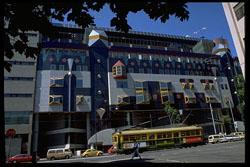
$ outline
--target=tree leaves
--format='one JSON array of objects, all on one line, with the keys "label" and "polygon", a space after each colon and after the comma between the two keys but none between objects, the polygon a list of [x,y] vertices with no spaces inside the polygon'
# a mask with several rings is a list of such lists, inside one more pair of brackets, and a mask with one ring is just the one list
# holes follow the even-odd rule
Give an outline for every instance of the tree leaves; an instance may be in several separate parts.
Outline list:
[{"label": "tree leaves", "polygon": [[[93,17],[89,13],[89,9],[99,12],[105,4],[109,5],[110,9],[116,16],[110,20],[110,25],[118,30],[125,32],[128,32],[131,27],[127,21],[127,16],[129,12],[135,13],[143,10],[148,15],[150,19],[156,20],[160,19],[163,23],[168,20],[170,15],[174,15],[182,21],[188,18],[189,12],[187,11],[185,3],[173,3],[157,1],[149,2],[145,1],[132,3],[128,2],[112,1],[98,1],[94,2],[90,1],[82,2],[69,2],[65,3],[59,2],[44,2],[40,1],[28,2],[16,2],[10,1],[4,3],[4,56],[10,59],[13,57],[13,50],[18,51],[20,54],[23,53],[28,57],[33,57],[38,56],[38,50],[40,49],[31,48],[27,45],[28,39],[23,32],[30,31],[37,31],[44,35],[50,36],[58,33],[53,27],[50,21],[52,18],[63,22],[65,14],[68,14],[67,19],[69,21],[73,21],[83,28],[87,27],[90,25],[95,25]],[[4,65],[4,68],[9,70],[11,66]],[[18,39],[18,41],[13,43],[10,39]]]},{"label": "tree leaves", "polygon": [[164,106],[164,110],[167,114],[169,116],[170,124],[180,123],[179,122],[181,121],[181,117],[178,111],[170,106],[170,104],[165,104]]}]

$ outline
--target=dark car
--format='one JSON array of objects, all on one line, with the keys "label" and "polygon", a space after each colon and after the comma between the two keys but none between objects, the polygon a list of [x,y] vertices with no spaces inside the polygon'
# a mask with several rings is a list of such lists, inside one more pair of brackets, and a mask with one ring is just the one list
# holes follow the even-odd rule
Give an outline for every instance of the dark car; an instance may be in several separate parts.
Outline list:
[{"label": "dark car", "polygon": [[[8,161],[8,162],[12,163],[27,162],[31,162],[32,160],[32,156],[31,156],[27,154],[18,154],[14,156],[9,158]],[[37,156],[37,161],[41,160],[39,159],[41,158]]]}]

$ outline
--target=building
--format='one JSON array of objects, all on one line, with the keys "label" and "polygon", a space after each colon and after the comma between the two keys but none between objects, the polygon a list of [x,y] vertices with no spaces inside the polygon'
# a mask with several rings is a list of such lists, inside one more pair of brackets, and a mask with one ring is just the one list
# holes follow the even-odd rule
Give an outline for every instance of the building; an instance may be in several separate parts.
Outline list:
[{"label": "building", "polygon": [[245,77],[245,3],[243,2],[224,2],[222,3],[224,10],[229,26],[232,36],[234,43],[241,67],[243,73],[244,79]]},{"label": "building", "polygon": [[[217,133],[225,131],[221,122],[220,114],[228,114],[234,105],[229,85],[229,81],[224,72],[225,67],[221,62],[221,55],[212,54],[203,48],[204,53],[194,53],[195,46],[206,47],[200,38],[193,38],[162,34],[131,31],[126,34],[113,29],[93,27],[82,29],[74,25],[65,25],[55,24],[60,34],[52,38],[42,36],[42,50],[38,60],[35,96],[35,126],[39,133],[37,137],[38,143],[38,155],[44,155],[49,148],[68,147],[74,150],[88,148],[87,141],[91,136],[104,129],[121,127],[141,124],[145,127],[169,125],[169,119],[157,119],[166,116],[164,109],[164,104],[170,104],[180,112],[185,124],[191,125],[196,124],[202,126],[206,135],[215,133],[214,126]],[[211,111],[216,121],[213,126],[211,117]],[[205,40],[214,47],[213,40]],[[152,123],[146,124],[147,120]],[[210,52],[212,50],[209,44]]]},{"label": "building", "polygon": [[[8,129],[13,129],[16,131],[16,135],[10,140],[6,135],[5,142],[6,157],[15,155],[21,153],[26,153],[30,154],[31,143],[32,139],[32,127],[34,106],[35,90],[36,75],[37,59],[30,58],[26,58],[24,54],[20,55],[20,54],[14,51],[14,57],[11,59],[4,57],[4,61],[8,62],[12,65],[11,72],[4,70],[4,100],[5,130],[5,134]],[[25,33],[28,37],[29,41],[28,45],[31,46],[36,47],[36,44],[39,43],[39,34],[36,32],[29,32]]]}]

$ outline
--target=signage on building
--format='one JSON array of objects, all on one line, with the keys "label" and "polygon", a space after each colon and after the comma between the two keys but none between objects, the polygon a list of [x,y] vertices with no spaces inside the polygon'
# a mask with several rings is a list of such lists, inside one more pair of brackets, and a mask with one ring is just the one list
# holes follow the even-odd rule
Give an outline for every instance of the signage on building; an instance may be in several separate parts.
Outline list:
[{"label": "signage on building", "polygon": [[10,137],[14,137],[16,135],[16,131],[13,129],[8,129],[6,133],[6,136]]}]

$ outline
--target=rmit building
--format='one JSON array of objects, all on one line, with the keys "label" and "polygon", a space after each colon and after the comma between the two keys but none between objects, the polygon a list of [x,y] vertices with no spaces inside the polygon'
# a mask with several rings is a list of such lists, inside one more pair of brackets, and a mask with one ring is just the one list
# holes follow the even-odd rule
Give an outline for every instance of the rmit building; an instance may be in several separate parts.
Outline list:
[{"label": "rmit building", "polygon": [[[42,50],[38,59],[35,95],[35,128],[38,133],[37,137],[38,143],[38,153],[43,154],[50,148],[67,147],[77,150],[89,147],[87,141],[94,134],[104,129],[138,125],[142,127],[149,127],[162,126],[170,124],[169,120],[164,109],[164,104],[169,104],[180,112],[183,124],[192,125],[196,124],[202,126],[206,135],[215,133],[214,125],[217,133],[226,131],[221,121],[221,114],[228,114],[235,105],[232,97],[228,78],[225,74],[225,66],[221,62],[221,55],[212,54],[215,43],[211,40],[162,34],[133,31],[125,33],[111,29],[94,27],[82,29],[74,25],[64,25],[54,24],[58,29],[59,35],[51,38],[42,35]],[[212,111],[215,122],[213,127],[211,113]]]}]

